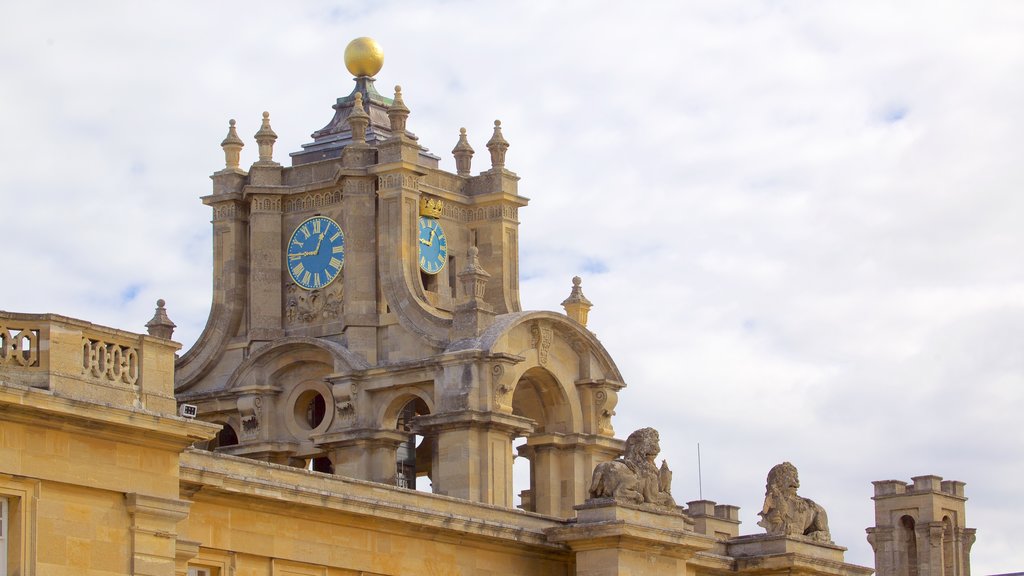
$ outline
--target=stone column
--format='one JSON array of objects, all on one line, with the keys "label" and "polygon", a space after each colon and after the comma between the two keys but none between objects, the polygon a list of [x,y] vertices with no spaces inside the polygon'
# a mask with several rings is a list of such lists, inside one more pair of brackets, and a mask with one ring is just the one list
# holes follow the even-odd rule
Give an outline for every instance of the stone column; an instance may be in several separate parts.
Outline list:
[{"label": "stone column", "polygon": [[531,479],[532,511],[553,516],[570,517],[574,515],[574,507],[584,502],[589,497],[589,486],[593,471],[599,463],[611,460],[621,453],[621,441],[588,435],[543,434],[530,436],[527,445],[519,447],[520,455],[528,457],[531,463]]},{"label": "stone column", "polygon": [[418,433],[437,436],[437,447],[432,479],[434,492],[468,500],[512,508],[514,499],[512,480],[512,441],[516,437],[528,434],[534,429],[531,419],[505,414],[467,410],[419,417],[415,423]]},{"label": "stone column", "polygon": [[323,435],[316,439],[316,445],[326,451],[333,465],[335,474],[343,476],[394,485],[397,469],[397,449],[400,444],[408,439],[406,433],[396,430],[356,430]]}]

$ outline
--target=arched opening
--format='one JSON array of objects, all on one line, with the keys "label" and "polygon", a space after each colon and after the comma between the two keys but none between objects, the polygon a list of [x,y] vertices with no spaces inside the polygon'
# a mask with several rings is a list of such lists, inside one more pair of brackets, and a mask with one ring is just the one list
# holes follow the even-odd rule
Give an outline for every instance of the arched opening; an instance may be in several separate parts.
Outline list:
[{"label": "arched opening", "polygon": [[571,432],[571,408],[561,385],[552,373],[542,367],[535,367],[526,371],[517,382],[512,398],[513,414],[531,419],[534,424],[534,432],[528,436],[514,439],[513,480],[514,505],[525,510],[557,515],[560,506],[554,502],[560,499],[562,491],[561,483],[568,479],[553,450],[530,445],[529,438],[536,435],[567,433]]},{"label": "arched opening", "polygon": [[235,431],[230,425],[225,423],[222,428],[213,439],[210,440],[206,448],[211,451],[221,447],[233,446],[238,444],[238,437]]},{"label": "arched opening", "polygon": [[956,564],[954,540],[954,528],[952,520],[949,516],[944,516],[943,521],[942,554],[943,556],[943,576],[959,576],[956,570]]},{"label": "arched opening", "polygon": [[914,519],[908,515],[904,515],[900,520],[900,537],[898,541],[900,545],[898,552],[900,556],[899,569],[899,576],[918,576],[918,557],[916,531]]},{"label": "arched opening", "polygon": [[397,468],[396,473],[396,482],[398,486],[425,492],[432,492],[432,483],[431,479],[435,439],[414,433],[413,421],[416,417],[429,414],[429,408],[422,398],[415,398],[408,401],[399,412],[395,428],[407,434],[406,440],[400,443],[396,451]]},{"label": "arched opening", "polygon": [[316,456],[311,458],[307,462],[307,470],[333,474],[334,470],[333,464],[327,456]]}]

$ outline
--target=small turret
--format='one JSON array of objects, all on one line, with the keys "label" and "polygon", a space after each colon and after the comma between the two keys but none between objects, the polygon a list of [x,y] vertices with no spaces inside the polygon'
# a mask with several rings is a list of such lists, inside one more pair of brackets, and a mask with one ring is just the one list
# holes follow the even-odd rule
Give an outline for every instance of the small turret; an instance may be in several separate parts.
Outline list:
[{"label": "small turret", "polygon": [[471,165],[472,157],[475,152],[468,142],[467,135],[467,131],[465,127],[461,128],[458,142],[452,151],[456,164],[457,174],[460,176],[471,176]]},{"label": "small turret", "polygon": [[502,134],[500,120],[494,120],[494,131],[492,137],[487,143],[487,147],[490,152],[492,169],[503,169],[505,165],[505,156],[506,152],[509,147],[509,143],[504,138]]},{"label": "small turret", "polygon": [[347,120],[352,132],[352,139],[354,144],[366,144],[366,130],[369,124],[370,118],[363,106],[363,95],[359,92],[354,93],[354,106]]},{"label": "small turret", "polygon": [[565,314],[585,327],[587,324],[588,314],[593,305],[582,293],[581,284],[581,277],[575,276],[572,280],[573,285],[570,296],[561,303],[566,312]]},{"label": "small turret", "polygon": [[396,84],[392,105],[388,108],[387,112],[390,122],[390,128],[396,138],[405,135],[407,120],[411,110],[406,106],[402,97],[401,86]]},{"label": "small turret", "polygon": [[175,323],[170,320],[165,309],[165,302],[162,298],[156,301],[156,309],[153,318],[145,325],[150,336],[170,340],[176,327]]},{"label": "small turret", "polygon": [[269,112],[263,111],[262,125],[258,132],[254,135],[258,145],[259,155],[259,159],[258,164],[272,164],[276,165],[277,163],[273,161],[273,147],[278,136],[272,129],[270,125]]},{"label": "small turret", "polygon": [[229,170],[239,170],[240,158],[241,149],[244,147],[244,143],[239,137],[235,129],[236,121],[230,118],[228,134],[221,143],[221,146],[224,151],[225,157],[225,168]]}]

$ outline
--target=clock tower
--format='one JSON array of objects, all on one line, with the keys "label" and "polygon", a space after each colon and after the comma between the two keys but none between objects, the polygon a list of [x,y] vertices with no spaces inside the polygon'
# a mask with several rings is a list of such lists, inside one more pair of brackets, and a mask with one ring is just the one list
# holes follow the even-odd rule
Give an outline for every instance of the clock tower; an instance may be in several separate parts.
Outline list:
[{"label": "clock tower", "polygon": [[[473,174],[473,149],[463,128],[452,151],[457,172],[441,170],[438,160],[406,126],[411,112],[398,85],[390,98],[378,93],[374,77],[383,66],[383,53],[373,40],[361,37],[346,49],[346,65],[355,78],[351,93],[335,100],[333,117],[284,166],[274,160],[275,135],[267,112],[254,136],[260,158],[246,170],[238,162],[243,143],[233,119],[222,143],[226,166],[212,175],[213,191],[202,199],[213,211],[213,303],[207,326],[193,348],[176,362],[177,400],[198,406],[198,417],[223,426],[210,448],[230,454],[412,488],[427,481],[434,492],[490,504],[512,506],[513,440],[527,438],[518,455],[530,461],[531,485],[523,494],[523,508],[568,517],[585,498],[592,469],[621,451],[610,422],[618,390],[625,386],[613,361],[585,324],[587,306],[566,305],[567,313],[520,311],[518,272],[519,210],[528,204],[518,189],[519,177],[505,166],[508,143],[497,120],[486,146],[490,167]],[[585,301],[576,281],[573,303]]]}]

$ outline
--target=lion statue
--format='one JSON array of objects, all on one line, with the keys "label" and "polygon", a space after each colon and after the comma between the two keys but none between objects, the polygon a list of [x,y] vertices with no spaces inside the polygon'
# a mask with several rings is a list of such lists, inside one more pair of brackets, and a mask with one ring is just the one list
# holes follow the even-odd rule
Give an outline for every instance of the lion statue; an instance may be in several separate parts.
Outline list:
[{"label": "lion statue", "polygon": [[612,461],[601,463],[595,468],[589,492],[591,498],[611,498],[617,501],[638,504],[648,504],[663,508],[676,509],[676,504],[670,492],[672,473],[663,459],[660,470],[655,464],[655,458],[660,452],[660,439],[657,430],[648,427],[634,431],[627,438],[623,457]]},{"label": "lion statue", "polygon": [[810,499],[797,495],[796,491],[799,487],[798,471],[794,465],[788,462],[784,462],[773,467],[768,473],[765,499],[762,511],[758,514],[763,518],[758,523],[769,535],[804,536],[823,542],[831,542],[826,513],[822,507]]}]

